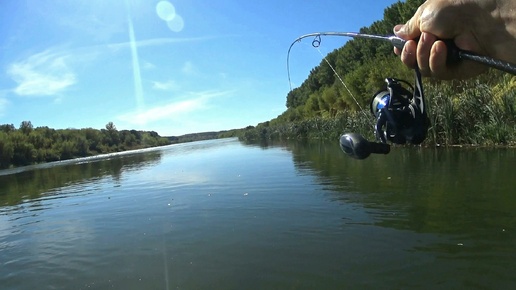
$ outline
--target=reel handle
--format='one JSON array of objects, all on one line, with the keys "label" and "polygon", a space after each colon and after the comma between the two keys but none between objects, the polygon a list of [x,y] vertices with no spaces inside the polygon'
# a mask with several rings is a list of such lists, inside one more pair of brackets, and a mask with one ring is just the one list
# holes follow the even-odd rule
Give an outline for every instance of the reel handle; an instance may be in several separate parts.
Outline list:
[{"label": "reel handle", "polygon": [[388,154],[390,151],[390,145],[383,143],[370,142],[363,137],[359,134],[355,133],[345,133],[340,138],[340,146],[343,152],[352,157],[356,159],[363,159],[367,158],[371,154]]}]

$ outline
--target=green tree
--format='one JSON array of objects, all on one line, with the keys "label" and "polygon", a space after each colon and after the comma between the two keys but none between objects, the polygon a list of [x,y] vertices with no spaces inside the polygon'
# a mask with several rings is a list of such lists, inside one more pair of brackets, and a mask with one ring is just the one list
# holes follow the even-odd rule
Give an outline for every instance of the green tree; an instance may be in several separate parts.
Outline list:
[{"label": "green tree", "polygon": [[23,134],[28,135],[33,130],[33,126],[31,122],[29,121],[22,121],[19,128],[22,132]]},{"label": "green tree", "polygon": [[14,149],[11,141],[7,133],[0,131],[0,168],[6,168],[10,166],[12,157],[14,153]]},{"label": "green tree", "polygon": [[2,124],[4,125],[0,125],[0,131],[7,133],[15,131],[16,129],[13,124]]},{"label": "green tree", "polygon": [[102,132],[104,133],[104,138],[103,143],[110,147],[111,147],[115,150],[112,151],[117,151],[117,147],[120,143],[120,137],[119,132],[118,132],[116,127],[113,122],[109,122],[105,125],[106,130]]},{"label": "green tree", "polygon": [[17,166],[24,165],[28,165],[33,163],[37,156],[36,151],[33,145],[29,141],[28,136],[24,134],[19,130],[9,134],[12,141],[13,148],[12,163]]}]

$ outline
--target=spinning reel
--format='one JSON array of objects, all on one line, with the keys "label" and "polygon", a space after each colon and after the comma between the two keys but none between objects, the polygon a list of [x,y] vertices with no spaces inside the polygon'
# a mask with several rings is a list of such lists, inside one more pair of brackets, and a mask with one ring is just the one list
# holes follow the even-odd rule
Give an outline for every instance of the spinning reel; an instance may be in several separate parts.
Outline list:
[{"label": "spinning reel", "polygon": [[415,84],[413,88],[407,81],[390,78],[385,78],[386,87],[375,94],[372,99],[370,106],[371,113],[376,119],[376,123],[374,127],[376,139],[380,142],[370,142],[360,135],[355,133],[349,133],[345,134],[340,137],[340,146],[343,151],[350,156],[357,159],[365,159],[372,153],[386,154],[390,152],[390,146],[387,142],[398,144],[405,144],[407,143],[417,145],[421,143],[425,140],[430,121],[426,113],[426,106],[424,97],[420,72],[416,68],[415,73]]},{"label": "spinning reel", "polygon": [[[387,87],[374,95],[371,104],[371,112],[376,119],[375,131],[376,139],[381,142],[369,142],[359,134],[353,133],[344,134],[340,138],[340,147],[347,154],[354,158],[361,159],[367,158],[372,153],[386,154],[390,152],[390,146],[387,141],[396,144],[420,144],[425,140],[427,131],[430,124],[426,111],[420,72],[416,68],[415,73],[415,84],[413,88],[405,81],[390,78],[386,78]],[[448,50],[448,57],[447,62],[452,64],[462,60],[472,61],[516,75],[516,64],[511,63],[485,56],[478,55],[471,52],[459,49],[452,40],[444,40]],[[296,43],[307,37],[316,37],[312,42],[312,46],[318,48],[321,43],[321,36],[340,36],[369,39],[389,42],[395,47],[402,49],[407,41],[396,36],[386,36],[348,32],[317,32],[303,35],[299,37],[290,45],[287,55],[287,68],[290,84],[289,57],[291,48]],[[325,59],[335,73],[337,73],[329,61]],[[402,86],[407,85],[413,92]]]}]

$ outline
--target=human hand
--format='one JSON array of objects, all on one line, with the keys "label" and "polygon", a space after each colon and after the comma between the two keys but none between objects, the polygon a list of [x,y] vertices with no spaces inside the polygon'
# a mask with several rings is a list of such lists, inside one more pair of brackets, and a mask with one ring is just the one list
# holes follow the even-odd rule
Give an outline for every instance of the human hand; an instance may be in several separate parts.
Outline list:
[{"label": "human hand", "polygon": [[[516,12],[513,12],[516,7],[516,1],[510,0],[461,0],[427,0],[416,12],[414,16],[404,25],[398,25],[394,27],[394,33],[399,37],[408,40],[402,50],[395,48],[395,53],[401,56],[401,61],[411,68],[418,67],[423,75],[443,79],[462,79],[475,76],[486,70],[485,66],[469,61],[462,61],[457,64],[446,64],[447,50],[446,44],[439,39],[451,39],[458,48],[479,54],[493,57],[513,63],[516,59],[514,52],[516,45]],[[413,39],[419,38],[418,43]]]}]

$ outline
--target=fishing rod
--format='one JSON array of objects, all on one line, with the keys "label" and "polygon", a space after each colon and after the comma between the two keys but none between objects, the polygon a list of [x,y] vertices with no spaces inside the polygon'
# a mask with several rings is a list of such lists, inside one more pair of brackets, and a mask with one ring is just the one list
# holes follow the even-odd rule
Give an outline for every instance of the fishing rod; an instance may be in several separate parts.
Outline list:
[{"label": "fishing rod", "polygon": [[[467,60],[476,62],[511,74],[516,75],[516,64],[511,63],[485,56],[483,56],[464,50],[459,49],[452,40],[444,40],[448,50],[448,57],[447,61],[450,63],[455,63],[461,60]],[[312,46],[319,47],[321,43],[321,36],[340,36],[356,38],[360,38],[390,42],[395,47],[402,50],[407,41],[394,35],[390,36],[385,36],[368,34],[351,32],[317,32],[303,35],[297,38],[291,45],[289,49],[289,53],[294,44],[301,41],[303,38],[313,37]]]},{"label": "fishing rod", "polygon": [[[392,78],[385,78],[386,87],[375,94],[370,102],[370,111],[376,119],[375,135],[378,142],[370,142],[358,133],[345,133],[340,138],[340,146],[343,152],[356,159],[366,159],[371,153],[386,154],[390,153],[390,146],[387,141],[396,144],[420,144],[425,140],[430,122],[426,112],[426,107],[420,70],[416,67],[414,86],[403,80]],[[459,49],[451,40],[445,40],[448,49],[447,62],[451,64],[464,60],[472,61],[512,74],[516,75],[516,65],[511,63],[488,57],[475,54],[471,52]],[[318,49],[321,43],[321,36],[341,36],[391,42],[394,47],[402,49],[407,41],[396,36],[384,36],[350,32],[317,32],[303,35],[297,38],[289,47],[287,57],[287,70],[290,87],[292,91],[289,63],[290,52],[294,44],[305,38],[313,37],[312,46]],[[360,105],[328,60],[324,59],[361,109]]]}]

